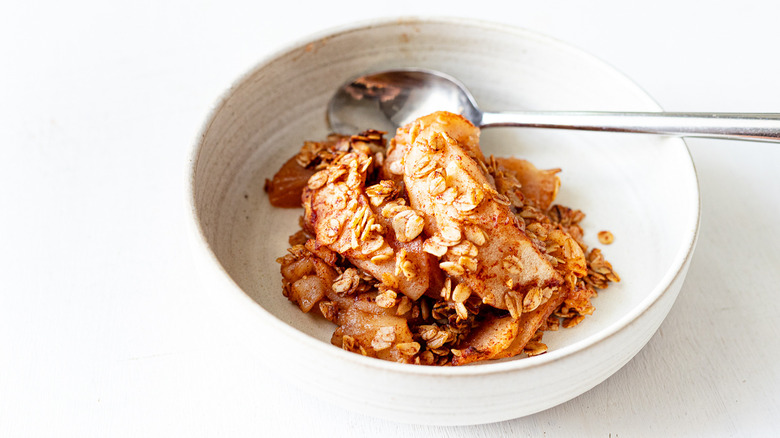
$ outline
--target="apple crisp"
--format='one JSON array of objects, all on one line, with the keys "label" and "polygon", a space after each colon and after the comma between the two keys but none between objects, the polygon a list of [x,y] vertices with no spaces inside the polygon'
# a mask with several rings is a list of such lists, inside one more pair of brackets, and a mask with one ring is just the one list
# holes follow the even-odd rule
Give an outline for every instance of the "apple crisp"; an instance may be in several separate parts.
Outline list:
[{"label": "apple crisp", "polygon": [[548,351],[542,340],[544,331],[573,327],[595,311],[590,299],[601,289],[620,280],[600,250],[587,248],[580,223],[585,213],[554,203],[560,184],[559,169],[541,170],[524,159],[484,157],[479,144],[479,129],[459,115],[438,111],[400,128],[388,143],[381,131],[367,131],[355,136],[330,135],[324,142],[306,142],[297,155],[289,159],[265,187],[272,205],[279,207],[304,207],[299,231],[290,237],[288,254],[280,258],[283,294],[303,311],[319,314],[337,325],[331,342],[340,348],[363,355],[403,363],[431,365],[462,365],[482,360],[539,355]]}]

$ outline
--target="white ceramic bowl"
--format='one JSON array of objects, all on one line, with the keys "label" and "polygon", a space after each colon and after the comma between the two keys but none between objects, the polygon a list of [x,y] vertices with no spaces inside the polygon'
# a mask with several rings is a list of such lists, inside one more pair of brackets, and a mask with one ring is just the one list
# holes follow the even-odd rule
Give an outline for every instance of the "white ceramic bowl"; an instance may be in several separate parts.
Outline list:
[{"label": "white ceramic bowl", "polygon": [[[485,423],[521,417],[568,401],[602,382],[629,361],[650,339],[672,306],[684,280],[697,235],[699,219],[699,194],[694,166],[683,140],[653,136],[507,128],[484,130],[481,142],[486,153],[527,157],[539,167],[562,167],[559,202],[586,211],[585,241],[601,248],[623,280],[595,298],[596,312],[577,327],[545,334],[548,354],[461,367],[428,367],[390,363],[342,351],[328,343],[334,327],[328,322],[302,313],[282,296],[277,258],[285,253],[288,235],[295,231],[301,210],[274,209],[268,202],[262,185],[305,141],[323,139],[328,132],[325,115],[326,103],[338,85],[357,74],[394,67],[423,67],[441,70],[463,80],[485,110],[660,110],[659,106],[635,84],[605,63],[570,46],[526,30],[461,19],[390,19],[351,26],[313,37],[277,53],[238,80],[223,97],[206,124],[193,155],[191,194],[196,254],[203,263],[201,272],[245,327],[249,346],[246,356],[331,403],[374,416],[402,422],[449,425]],[[599,245],[595,234],[605,228],[616,235],[612,246]]]}]

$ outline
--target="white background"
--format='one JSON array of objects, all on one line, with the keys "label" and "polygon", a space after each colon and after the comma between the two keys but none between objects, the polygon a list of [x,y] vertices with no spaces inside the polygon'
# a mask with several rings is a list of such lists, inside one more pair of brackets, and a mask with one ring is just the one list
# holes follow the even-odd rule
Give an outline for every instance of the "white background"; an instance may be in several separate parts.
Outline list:
[{"label": "white background", "polygon": [[[483,426],[448,428],[402,425],[353,414],[325,404],[242,362],[242,334],[221,309],[218,295],[199,286],[193,271],[186,234],[186,174],[191,148],[212,106],[233,81],[263,58],[314,32],[373,17],[423,15],[464,16],[512,24],[542,32],[591,52],[629,75],[669,111],[780,112],[780,3],[756,0],[718,2],[655,0],[651,2],[581,0],[446,2],[397,1],[381,2],[144,1],[112,2],[53,1],[7,2],[0,6],[0,436],[401,436],[410,437],[575,436],[767,436],[780,429],[780,364],[780,234],[777,223],[780,216],[780,145],[696,139],[688,141],[701,181],[703,212],[699,244],[678,301],[654,338],[627,366],[595,389],[561,406],[522,419]],[[264,380],[263,391],[247,390],[248,379]]]}]

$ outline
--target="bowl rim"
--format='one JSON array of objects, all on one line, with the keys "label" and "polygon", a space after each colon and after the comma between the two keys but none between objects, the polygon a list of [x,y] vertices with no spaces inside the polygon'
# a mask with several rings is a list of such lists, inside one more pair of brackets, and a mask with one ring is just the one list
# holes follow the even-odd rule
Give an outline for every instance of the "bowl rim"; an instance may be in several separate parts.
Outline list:
[{"label": "bowl rim", "polygon": [[209,259],[212,274],[220,277],[225,288],[231,287],[234,306],[262,324],[268,324],[307,348],[320,352],[331,360],[347,361],[356,366],[410,376],[441,377],[445,378],[500,374],[537,368],[559,361],[607,340],[637,321],[667,292],[672,284],[682,275],[695,247],[698,238],[701,216],[701,195],[697,172],[689,148],[682,137],[667,137],[666,141],[679,143],[685,150],[691,169],[696,197],[696,202],[691,205],[694,210],[686,227],[687,233],[669,267],[660,280],[640,303],[608,327],[584,339],[538,356],[498,362],[488,361],[461,367],[435,367],[396,363],[350,353],[305,333],[283,321],[252,299],[232,278],[209,245],[199,219],[195,196],[194,185],[202,144],[217,115],[241,85],[269,64],[305,47],[340,36],[373,28],[431,24],[462,25],[493,30],[523,38],[532,38],[585,58],[602,66],[606,72],[634,87],[650,110],[663,111],[662,107],[636,82],[613,65],[571,43],[522,27],[480,19],[441,16],[403,15],[360,20],[327,28],[293,40],[260,58],[249,70],[238,76],[216,100],[197,135],[190,153],[190,164],[187,168],[187,198],[189,227],[198,252]]}]

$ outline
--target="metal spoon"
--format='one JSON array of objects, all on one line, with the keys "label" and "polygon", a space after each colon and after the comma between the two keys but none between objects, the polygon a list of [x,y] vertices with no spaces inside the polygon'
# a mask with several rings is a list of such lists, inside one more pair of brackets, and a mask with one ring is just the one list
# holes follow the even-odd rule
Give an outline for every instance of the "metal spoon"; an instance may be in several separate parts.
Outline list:
[{"label": "metal spoon", "polygon": [[403,69],[375,73],[359,77],[344,84],[331,99],[328,108],[328,120],[332,131],[343,134],[353,134],[368,129],[376,129],[394,133],[397,128],[432,112],[444,110],[461,114],[478,127],[508,126],[658,134],[668,135],[776,142],[780,142],[780,114],[748,113],[686,113],[650,112],[482,112],[465,86],[454,78],[437,71],[422,69]]}]

